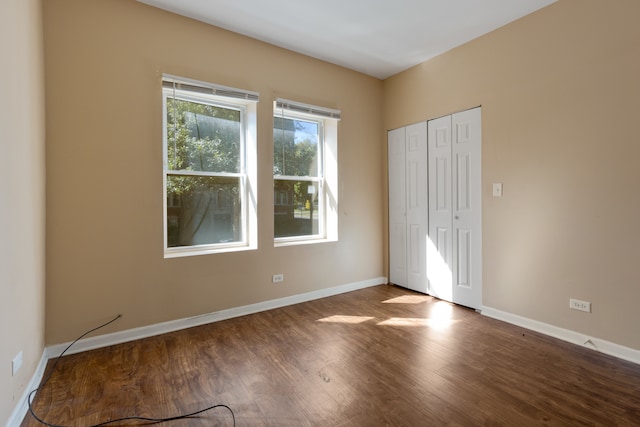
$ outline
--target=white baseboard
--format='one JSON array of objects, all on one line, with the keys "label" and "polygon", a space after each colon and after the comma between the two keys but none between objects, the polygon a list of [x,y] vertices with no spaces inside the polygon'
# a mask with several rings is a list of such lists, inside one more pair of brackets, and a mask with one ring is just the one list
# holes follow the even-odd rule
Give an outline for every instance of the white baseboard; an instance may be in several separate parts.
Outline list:
[{"label": "white baseboard", "polygon": [[[383,277],[377,278],[291,296],[233,308],[197,316],[165,322],[83,339],[77,342],[66,354],[72,354],[157,335],[247,315],[295,304],[323,298],[387,283],[387,279]],[[47,358],[57,357],[70,343],[64,343],[45,348]]]},{"label": "white baseboard", "polygon": [[627,347],[577,332],[548,324],[492,308],[484,306],[480,314],[493,318],[550,336],[565,341],[609,355],[638,364],[640,364],[640,350]]},{"label": "white baseboard", "polygon": [[[291,296],[224,310],[193,317],[175,320],[161,323],[83,339],[74,344],[65,354],[72,354],[152,336],[242,316],[327,297],[388,283],[386,276],[353,283]],[[39,364],[19,404],[14,410],[8,422],[7,427],[19,427],[28,411],[28,404],[27,399],[30,392],[38,387],[43,376],[48,360],[58,356],[71,342],[55,345],[45,348]]]}]

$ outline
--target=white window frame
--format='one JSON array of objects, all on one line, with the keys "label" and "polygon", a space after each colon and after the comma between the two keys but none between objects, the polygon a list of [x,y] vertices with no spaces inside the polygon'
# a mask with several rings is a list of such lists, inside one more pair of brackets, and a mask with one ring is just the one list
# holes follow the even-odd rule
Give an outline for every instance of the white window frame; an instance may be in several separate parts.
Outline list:
[{"label": "white window frame", "polygon": [[318,227],[318,234],[300,236],[274,237],[274,243],[275,247],[338,241],[338,123],[341,117],[341,111],[279,98],[274,101],[274,117],[298,119],[315,122],[319,124],[319,146],[321,162],[318,166],[319,177],[279,175],[273,175],[274,185],[276,180],[311,181],[317,182],[319,190],[318,205],[319,222]]},{"label": "white window frame", "polygon": [[[257,93],[166,74],[162,75],[163,134],[163,213],[164,257],[169,258],[240,251],[257,249],[257,146],[256,142],[257,128],[257,107],[258,97]],[[181,175],[235,177],[240,178],[241,224],[240,241],[176,247],[168,247],[167,177],[171,175]],[[168,170],[167,99],[174,98],[233,109],[240,111],[241,136],[241,145],[240,152],[241,164],[239,173],[226,173],[179,171]]]}]

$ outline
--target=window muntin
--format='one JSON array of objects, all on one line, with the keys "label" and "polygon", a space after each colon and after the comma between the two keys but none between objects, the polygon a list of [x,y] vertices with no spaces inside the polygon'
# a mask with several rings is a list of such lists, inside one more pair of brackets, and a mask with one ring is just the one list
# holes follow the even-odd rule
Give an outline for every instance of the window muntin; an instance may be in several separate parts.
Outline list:
[{"label": "window muntin", "polygon": [[213,95],[211,87],[194,84],[191,80],[188,85],[177,86],[175,80],[163,80],[164,134],[165,257],[228,251],[255,247],[255,204],[250,203],[256,197],[249,197],[251,171],[247,171],[247,155],[255,154],[255,148],[247,150],[247,141],[256,139],[247,137],[248,128],[255,130],[247,116],[248,108],[255,105],[222,96]]},{"label": "window muntin", "polygon": [[274,107],[273,138],[274,144],[273,161],[274,189],[274,237],[277,245],[311,242],[321,240],[337,240],[337,122],[339,111],[320,108],[284,100],[276,100]]}]

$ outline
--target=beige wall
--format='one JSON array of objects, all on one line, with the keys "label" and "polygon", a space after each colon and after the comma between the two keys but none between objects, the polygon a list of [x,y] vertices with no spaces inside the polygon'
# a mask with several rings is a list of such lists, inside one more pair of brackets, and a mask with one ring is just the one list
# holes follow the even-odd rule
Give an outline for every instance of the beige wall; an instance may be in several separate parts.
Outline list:
[{"label": "beige wall", "polygon": [[[382,81],[128,0],[47,0],[44,4],[47,112],[47,286],[46,343],[63,343],[120,312],[124,317],[103,332],[117,331],[346,284],[383,277],[383,220],[384,144],[382,122]],[[161,73],[167,73],[259,92],[261,100],[258,107],[259,250],[255,251],[168,259],[163,258],[161,115]],[[272,137],[272,102],[276,96],[342,110],[339,131],[339,243],[273,248]],[[283,272],[286,281],[273,285],[271,275]]]},{"label": "beige wall", "polygon": [[[44,348],[44,120],[43,58],[41,0],[12,0],[2,3],[0,17],[0,53],[2,68],[0,83],[0,210],[0,425],[5,425],[36,369]],[[12,377],[11,362],[21,350],[23,354],[23,367]]]},{"label": "beige wall", "polygon": [[[482,104],[483,122],[483,305],[640,350],[640,312],[636,306],[640,298],[640,274],[636,265],[640,259],[640,197],[637,187],[640,182],[640,144],[636,128],[640,114],[640,2],[633,0],[606,2],[598,0],[561,0],[551,6],[456,49],[384,81],[384,117],[387,130]],[[592,314],[572,311],[568,308],[569,297],[592,301]],[[491,197],[491,182],[504,182],[504,198]]]}]

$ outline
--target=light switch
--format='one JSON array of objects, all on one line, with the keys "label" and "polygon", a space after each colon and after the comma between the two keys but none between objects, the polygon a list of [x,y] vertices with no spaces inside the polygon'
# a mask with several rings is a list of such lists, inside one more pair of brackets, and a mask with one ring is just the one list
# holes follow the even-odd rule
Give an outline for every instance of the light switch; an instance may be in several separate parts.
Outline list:
[{"label": "light switch", "polygon": [[502,183],[493,183],[493,196],[496,197],[502,197],[503,192],[503,188]]}]

